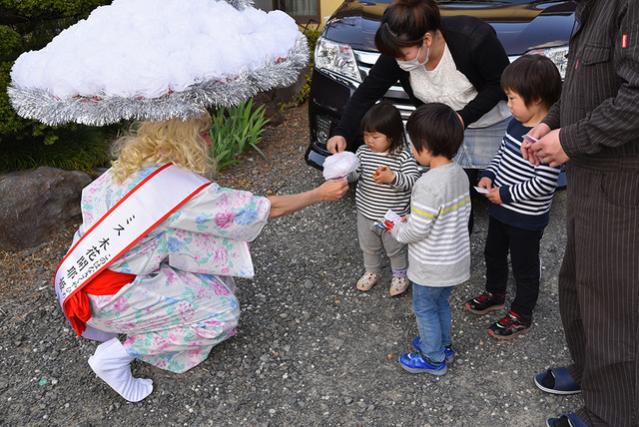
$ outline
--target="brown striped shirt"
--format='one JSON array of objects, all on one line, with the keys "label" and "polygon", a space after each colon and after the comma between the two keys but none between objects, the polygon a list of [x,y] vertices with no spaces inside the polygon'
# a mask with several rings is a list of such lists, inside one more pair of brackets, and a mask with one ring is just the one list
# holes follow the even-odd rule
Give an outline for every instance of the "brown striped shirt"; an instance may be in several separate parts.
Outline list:
[{"label": "brown striped shirt", "polygon": [[555,104],[544,121],[553,129],[561,127],[560,136],[561,145],[568,156],[577,164],[587,164],[599,159],[622,158],[639,156],[639,0],[583,0],[577,2],[576,16],[579,26],[571,40],[568,61],[569,71],[565,80],[560,101]]}]

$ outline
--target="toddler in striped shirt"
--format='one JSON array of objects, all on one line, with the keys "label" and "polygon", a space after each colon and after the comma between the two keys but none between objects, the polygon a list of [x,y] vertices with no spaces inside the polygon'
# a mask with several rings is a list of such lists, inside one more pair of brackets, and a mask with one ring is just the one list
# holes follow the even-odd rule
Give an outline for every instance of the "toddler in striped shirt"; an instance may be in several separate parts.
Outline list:
[{"label": "toddler in striped shirt", "polygon": [[544,229],[548,223],[551,204],[556,187],[560,169],[544,164],[535,166],[523,158],[521,147],[524,138],[528,138],[527,133],[544,119],[550,108],[559,98],[561,90],[561,77],[556,67],[550,59],[539,55],[524,55],[504,69],[500,84],[508,96],[508,105],[513,116],[498,152],[486,170],[482,172],[478,186],[488,190],[486,196],[490,202],[489,209],[489,225],[485,248],[486,278],[485,291],[465,303],[465,307],[469,312],[480,315],[503,309],[508,281],[508,256],[509,252],[516,289],[516,295],[506,315],[500,320],[491,324],[488,330],[489,335],[499,340],[510,339],[527,331],[532,323],[532,314],[538,298],[540,279],[540,267],[539,248]]},{"label": "toddler in striped shirt", "polygon": [[371,289],[381,278],[381,253],[383,252],[389,257],[392,271],[392,276],[389,293],[392,297],[401,294],[408,288],[408,281],[406,277],[407,263],[407,252],[406,245],[399,243],[386,232],[376,227],[376,223],[383,220],[385,213],[390,209],[400,215],[405,215],[408,211],[412,186],[419,176],[417,165],[407,148],[404,135],[404,128],[399,111],[390,103],[382,102],[373,106],[362,119],[362,125],[365,143],[355,152],[361,166],[350,176],[349,180],[358,179],[356,190],[357,228],[360,247],[363,253],[365,272],[358,281],[356,286],[358,290],[365,292]]},{"label": "toddler in striped shirt", "polygon": [[416,318],[419,334],[411,343],[415,351],[402,355],[399,360],[400,366],[411,373],[426,372],[435,375],[444,375],[453,359],[451,328],[452,323],[449,298],[454,287],[468,280],[470,276],[470,248],[468,226],[470,211],[469,181],[465,172],[453,159],[463,141],[464,128],[455,111],[442,103],[431,103],[419,107],[410,117],[407,123],[407,129],[412,142],[412,153],[419,163],[430,169],[416,181],[411,196],[410,213],[404,222],[393,224],[385,223],[397,241],[408,244],[408,277],[412,283],[413,306]]}]

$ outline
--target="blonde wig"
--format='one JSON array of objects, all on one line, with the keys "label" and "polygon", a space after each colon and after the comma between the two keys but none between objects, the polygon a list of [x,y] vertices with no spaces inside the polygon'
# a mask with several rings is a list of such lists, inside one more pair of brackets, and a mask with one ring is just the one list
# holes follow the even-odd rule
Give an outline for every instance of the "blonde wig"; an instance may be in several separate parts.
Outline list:
[{"label": "blonde wig", "polygon": [[209,146],[203,141],[202,134],[209,132],[211,125],[211,116],[206,113],[201,116],[185,121],[175,119],[159,122],[141,122],[134,125],[130,133],[118,139],[114,145],[114,154],[117,158],[112,165],[114,180],[120,183],[137,171],[148,165],[161,164],[169,162],[198,174],[210,177],[214,170],[214,164],[209,155]]}]

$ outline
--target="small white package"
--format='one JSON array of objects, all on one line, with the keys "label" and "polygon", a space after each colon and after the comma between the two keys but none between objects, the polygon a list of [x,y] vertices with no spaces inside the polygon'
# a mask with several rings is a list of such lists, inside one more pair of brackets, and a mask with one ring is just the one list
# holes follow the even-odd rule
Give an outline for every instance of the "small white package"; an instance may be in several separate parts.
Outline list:
[{"label": "small white package", "polygon": [[323,175],[326,180],[335,179],[346,177],[353,172],[359,167],[359,161],[357,157],[354,153],[348,151],[344,151],[332,155],[326,158],[323,165]]}]

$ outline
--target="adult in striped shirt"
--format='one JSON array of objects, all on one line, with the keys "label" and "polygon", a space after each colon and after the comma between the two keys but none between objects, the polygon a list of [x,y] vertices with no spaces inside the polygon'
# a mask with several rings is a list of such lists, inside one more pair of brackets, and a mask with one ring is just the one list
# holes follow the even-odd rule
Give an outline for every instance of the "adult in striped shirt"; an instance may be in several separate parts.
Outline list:
[{"label": "adult in striped shirt", "polygon": [[384,216],[389,209],[401,215],[407,214],[412,186],[420,174],[415,160],[406,148],[403,125],[399,111],[390,103],[383,102],[375,105],[368,111],[362,120],[365,144],[355,152],[361,165],[351,178],[357,178],[356,197],[358,238],[363,255],[365,271],[357,283],[357,289],[364,292],[370,290],[381,278],[381,256],[382,250],[389,257],[392,271],[392,277],[389,291],[391,296],[399,295],[407,289],[409,283],[406,277],[407,263],[407,250],[405,245],[399,243],[375,224],[383,221]]},{"label": "adult in striped shirt", "polygon": [[486,196],[489,200],[489,225],[485,248],[486,276],[485,291],[465,303],[465,309],[480,316],[504,308],[508,276],[508,255],[509,251],[516,285],[516,295],[507,314],[500,320],[490,325],[487,333],[498,340],[510,339],[528,330],[531,325],[533,312],[539,294],[540,270],[539,248],[544,229],[548,223],[551,204],[561,169],[544,164],[534,165],[522,157],[521,146],[529,131],[543,120],[561,92],[561,77],[555,65],[548,58],[538,55],[527,55],[521,57],[508,66],[502,75],[501,84],[508,97],[508,105],[513,116],[498,152],[486,170],[482,172],[478,186],[488,190]]}]

